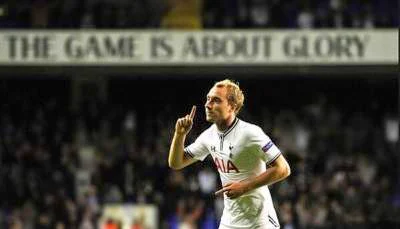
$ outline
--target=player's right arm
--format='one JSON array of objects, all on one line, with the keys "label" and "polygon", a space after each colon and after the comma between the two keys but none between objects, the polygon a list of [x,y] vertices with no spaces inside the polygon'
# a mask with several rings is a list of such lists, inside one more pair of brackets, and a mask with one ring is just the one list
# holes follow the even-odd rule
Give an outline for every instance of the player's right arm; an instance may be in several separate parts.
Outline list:
[{"label": "player's right arm", "polygon": [[178,119],[175,126],[175,130],[173,138],[170,146],[168,162],[170,168],[178,170],[183,168],[197,161],[197,160],[191,157],[185,156],[184,151],[184,145],[186,137],[192,127],[193,123],[194,116],[196,111],[196,106],[193,106],[190,113],[184,117]]}]

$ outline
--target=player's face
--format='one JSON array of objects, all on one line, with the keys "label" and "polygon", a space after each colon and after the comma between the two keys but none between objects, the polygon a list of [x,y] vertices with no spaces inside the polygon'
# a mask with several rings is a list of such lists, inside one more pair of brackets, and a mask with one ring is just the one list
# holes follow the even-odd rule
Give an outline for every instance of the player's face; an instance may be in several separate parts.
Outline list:
[{"label": "player's face", "polygon": [[234,108],[228,103],[227,94],[227,89],[224,87],[212,87],[207,96],[207,100],[205,104],[206,118],[207,121],[215,123],[222,122],[225,120],[229,119],[233,114],[234,116]]}]

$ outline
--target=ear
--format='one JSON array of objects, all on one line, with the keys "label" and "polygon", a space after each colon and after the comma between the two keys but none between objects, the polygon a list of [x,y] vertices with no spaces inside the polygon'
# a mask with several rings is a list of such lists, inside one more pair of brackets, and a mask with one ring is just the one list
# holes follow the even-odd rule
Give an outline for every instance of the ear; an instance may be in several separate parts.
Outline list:
[{"label": "ear", "polygon": [[237,106],[236,104],[231,105],[230,103],[230,106],[233,112],[236,113],[235,110],[236,112]]}]

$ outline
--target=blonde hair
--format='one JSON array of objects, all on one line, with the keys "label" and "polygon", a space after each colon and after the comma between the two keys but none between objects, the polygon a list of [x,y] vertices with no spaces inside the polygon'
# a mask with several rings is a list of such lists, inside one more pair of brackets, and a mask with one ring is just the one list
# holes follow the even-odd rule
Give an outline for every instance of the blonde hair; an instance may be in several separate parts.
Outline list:
[{"label": "blonde hair", "polygon": [[228,102],[231,106],[235,107],[235,113],[238,114],[244,103],[244,95],[238,84],[229,79],[225,79],[214,84],[214,87],[221,88],[227,88],[227,96]]}]

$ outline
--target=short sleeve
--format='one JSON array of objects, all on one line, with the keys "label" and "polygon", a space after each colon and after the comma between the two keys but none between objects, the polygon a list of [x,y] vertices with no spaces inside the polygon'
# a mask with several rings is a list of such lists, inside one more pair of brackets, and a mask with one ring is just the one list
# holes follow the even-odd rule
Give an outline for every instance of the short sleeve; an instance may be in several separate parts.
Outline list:
[{"label": "short sleeve", "polygon": [[281,155],[281,151],[278,148],[273,142],[263,131],[260,127],[256,126],[253,128],[249,129],[249,135],[250,141],[252,145],[256,151],[257,155],[260,156],[263,161],[264,161],[268,164],[270,164],[274,161]]},{"label": "short sleeve", "polygon": [[205,143],[205,134],[203,133],[191,144],[184,149],[185,155],[196,159],[202,161],[208,156],[209,152],[207,147]]}]

